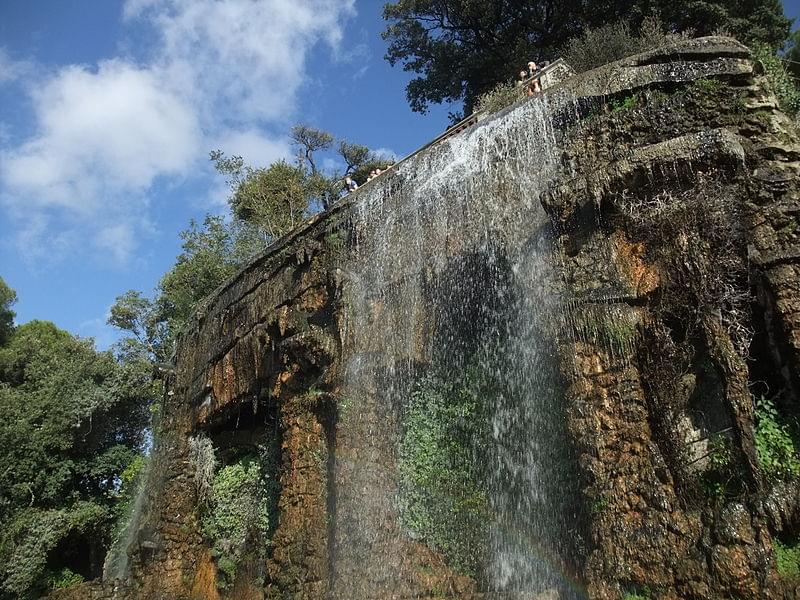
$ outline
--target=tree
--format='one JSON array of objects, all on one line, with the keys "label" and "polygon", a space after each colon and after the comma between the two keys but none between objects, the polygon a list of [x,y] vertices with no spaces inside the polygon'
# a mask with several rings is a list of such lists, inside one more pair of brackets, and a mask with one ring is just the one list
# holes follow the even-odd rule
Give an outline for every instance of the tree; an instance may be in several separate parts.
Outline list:
[{"label": "tree", "polygon": [[16,292],[8,286],[4,280],[0,276],[0,345],[5,344],[13,329],[16,314],[10,307],[17,301]]},{"label": "tree", "polygon": [[332,146],[334,139],[330,133],[305,125],[299,124],[292,127],[291,132],[291,139],[300,152],[299,156],[301,165],[306,162],[312,174],[316,174],[318,171],[314,158],[314,152],[328,149]]},{"label": "tree", "polygon": [[221,216],[207,215],[202,225],[192,220],[188,229],[181,232],[182,251],[172,268],[161,278],[155,299],[145,298],[140,291],[130,290],[117,298],[111,309],[108,323],[131,334],[119,343],[117,350],[121,356],[136,357],[160,363],[167,362],[173,353],[175,339],[186,323],[199,302],[209,295],[265,247],[265,241],[255,226],[242,220],[227,221]]},{"label": "tree", "polygon": [[4,525],[0,533],[0,599],[37,598],[51,585],[99,576],[121,505],[126,501],[119,484],[123,473],[141,454],[150,414],[148,409],[156,396],[147,365],[140,362],[119,363],[110,352],[96,352],[92,340],[79,339],[48,322],[33,321],[15,328],[0,348],[0,520]]},{"label": "tree", "polygon": [[725,29],[749,42],[760,41],[775,46],[780,45],[789,33],[789,24],[779,0],[608,0],[602,1],[574,0],[400,0],[385,5],[383,15],[388,24],[382,36],[389,42],[386,58],[392,65],[403,64],[403,69],[420,75],[409,82],[406,92],[412,110],[424,113],[430,104],[463,100],[465,113],[471,113],[478,96],[490,90],[498,83],[513,78],[520,67],[530,60],[553,59],[567,40],[579,34],[588,26],[596,27],[607,23],[630,20],[635,30],[647,15],[660,14],[670,31],[693,30],[698,36]]}]

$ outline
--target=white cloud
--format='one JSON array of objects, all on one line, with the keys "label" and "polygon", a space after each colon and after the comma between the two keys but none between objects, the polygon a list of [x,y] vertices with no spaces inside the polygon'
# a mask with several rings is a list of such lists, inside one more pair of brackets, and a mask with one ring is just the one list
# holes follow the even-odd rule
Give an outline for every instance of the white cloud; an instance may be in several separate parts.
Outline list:
[{"label": "white cloud", "polygon": [[[309,53],[316,44],[325,43],[335,49],[342,38],[342,21],[353,15],[353,0],[127,0],[123,17],[151,26],[158,40],[144,64],[121,59],[106,60],[95,66],[69,65],[43,80],[31,82],[29,94],[35,118],[35,133],[17,146],[0,149],[0,201],[11,214],[37,224],[18,236],[18,244],[54,239],[49,233],[56,221],[73,229],[57,233],[67,241],[74,231],[117,262],[124,262],[134,251],[146,217],[146,195],[161,178],[185,178],[197,175],[209,150],[219,148],[230,154],[239,154],[254,164],[265,164],[290,154],[286,137],[265,136],[262,128],[285,129],[304,80]],[[18,76],[20,66],[0,50],[0,80]]]},{"label": "white cloud", "polygon": [[246,164],[258,167],[266,166],[277,160],[290,158],[292,154],[291,146],[287,137],[273,138],[264,136],[256,130],[249,130],[224,132],[213,144],[213,148],[222,150],[227,156],[241,156]]},{"label": "white cloud", "polygon": [[154,73],[119,61],[106,61],[94,73],[83,67],[67,67],[32,96],[39,128],[38,135],[16,148],[0,153],[0,175],[7,190],[16,198],[25,198],[27,206],[62,206],[88,216],[102,209],[109,199],[128,190],[146,190],[157,176],[185,172],[195,158],[201,135],[196,116],[190,105],[162,85]]},{"label": "white cloud", "polygon": [[32,69],[32,64],[27,61],[20,61],[12,59],[5,48],[0,47],[0,85],[13,82],[30,73]]},{"label": "white cloud", "polygon": [[257,3],[250,0],[167,0],[156,3],[149,0],[129,0],[124,13],[130,18],[149,19],[159,32],[164,47],[158,62],[173,80],[193,85],[193,89],[200,92],[205,109],[226,106],[243,121],[255,119],[271,120],[289,116],[294,106],[295,94],[307,76],[305,72],[308,52],[316,43],[324,42],[335,48],[343,38],[342,21],[353,14],[354,0],[263,0]]}]

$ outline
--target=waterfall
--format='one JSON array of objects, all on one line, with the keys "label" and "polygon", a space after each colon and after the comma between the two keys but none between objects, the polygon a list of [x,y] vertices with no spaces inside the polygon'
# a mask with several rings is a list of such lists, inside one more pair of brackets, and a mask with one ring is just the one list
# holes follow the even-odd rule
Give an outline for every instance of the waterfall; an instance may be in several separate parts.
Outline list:
[{"label": "waterfall", "polygon": [[[457,571],[469,570],[489,598],[571,597],[564,562],[574,556],[572,503],[578,486],[572,475],[554,339],[564,318],[553,256],[551,226],[539,199],[556,175],[560,160],[557,116],[577,112],[567,94],[535,97],[399,165],[397,169],[360,190],[352,225],[354,252],[342,271],[345,293],[347,371],[344,392],[347,408],[340,416],[335,484],[332,597],[401,598],[413,593],[406,572],[425,560],[424,544],[452,559]],[[451,456],[414,456],[416,439],[434,445],[454,431],[467,431],[471,439],[458,441]],[[470,500],[463,523],[486,528],[482,533],[467,532],[452,515]],[[426,415],[454,415],[452,424],[425,421]],[[448,394],[469,400],[460,414]],[[481,411],[485,427],[475,425],[471,411]],[[446,492],[431,494],[423,487],[429,484]],[[445,479],[428,474],[441,466]],[[447,491],[457,488],[458,499],[447,498]],[[479,539],[482,556],[473,555]],[[436,519],[453,520],[443,527]]]}]

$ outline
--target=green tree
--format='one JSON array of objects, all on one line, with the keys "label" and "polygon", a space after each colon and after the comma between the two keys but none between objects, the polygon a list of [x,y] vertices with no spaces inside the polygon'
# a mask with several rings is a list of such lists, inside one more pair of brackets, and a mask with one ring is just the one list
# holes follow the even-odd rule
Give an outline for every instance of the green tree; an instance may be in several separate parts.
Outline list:
[{"label": "green tree", "polygon": [[412,110],[424,113],[431,103],[464,101],[464,111],[470,114],[478,97],[500,82],[510,80],[528,60],[553,59],[567,40],[582,33],[588,27],[596,27],[609,23],[630,21],[635,33],[645,17],[660,14],[668,30],[674,32],[690,30],[700,36],[724,29],[748,42],[763,42],[777,48],[788,36],[790,20],[786,18],[780,0],[633,0],[568,0],[561,2],[545,0],[400,0],[385,4],[383,16],[389,22],[382,36],[389,42],[386,58],[392,65],[402,64],[404,69],[419,75],[408,83],[406,93]]},{"label": "green tree", "polygon": [[174,349],[175,338],[182,329],[199,302],[210,294],[239,269],[250,261],[254,255],[265,248],[265,240],[256,227],[242,220],[227,221],[221,216],[207,215],[202,225],[192,220],[188,229],[181,233],[182,251],[172,268],[162,277],[154,299],[145,298],[140,291],[130,290],[117,298],[111,309],[108,323],[130,334],[119,343],[118,350],[121,356],[136,357],[161,363],[169,361]]},{"label": "green tree", "polygon": [[120,364],[110,352],[96,352],[92,340],[78,339],[49,322],[33,321],[15,328],[0,348],[0,521],[5,525],[0,532],[0,598],[36,598],[49,586],[99,575],[122,498],[120,487],[121,474],[142,452],[150,407],[155,395],[149,365],[138,360]]},{"label": "green tree", "polygon": [[334,139],[330,133],[303,124],[299,124],[292,127],[290,136],[294,145],[299,150],[300,165],[306,164],[312,174],[319,173],[314,158],[314,153],[320,151],[327,150],[333,145]]},{"label": "green tree", "polygon": [[0,277],[0,345],[4,344],[7,340],[13,329],[14,320],[16,313],[10,308],[17,300],[15,291],[8,286],[4,280]]}]

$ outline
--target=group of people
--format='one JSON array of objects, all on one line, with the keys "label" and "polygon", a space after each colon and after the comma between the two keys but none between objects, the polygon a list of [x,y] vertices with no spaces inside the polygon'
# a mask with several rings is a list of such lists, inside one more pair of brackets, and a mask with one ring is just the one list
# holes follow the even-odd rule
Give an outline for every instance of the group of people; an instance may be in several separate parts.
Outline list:
[{"label": "group of people", "polygon": [[538,75],[550,64],[546,61],[539,65],[533,61],[527,63],[527,69],[524,69],[519,72],[519,78],[517,82],[517,86],[525,86],[527,95],[531,96],[542,91]]},{"label": "group of people", "polygon": [[[357,190],[359,186],[355,180],[349,174],[344,177],[345,188],[348,193]],[[379,176],[384,172],[392,167],[394,165],[390,165],[385,169],[377,168],[371,171],[366,181],[368,182],[375,178]]]}]

